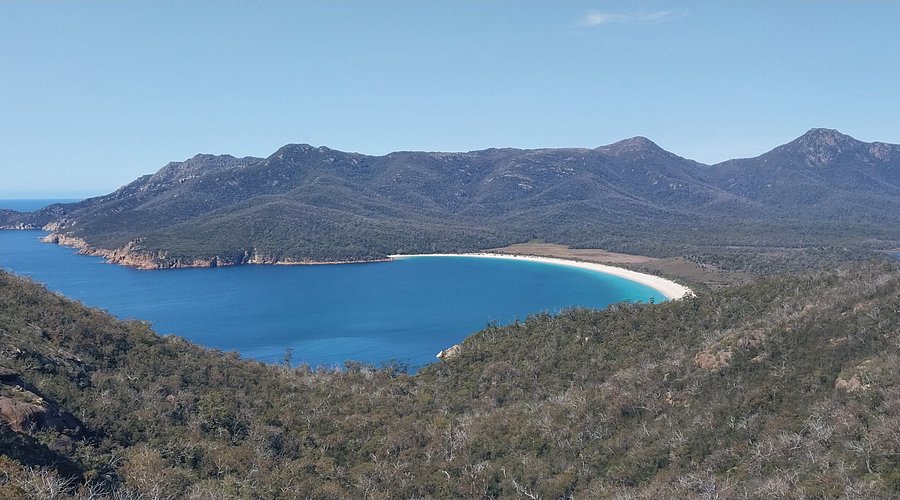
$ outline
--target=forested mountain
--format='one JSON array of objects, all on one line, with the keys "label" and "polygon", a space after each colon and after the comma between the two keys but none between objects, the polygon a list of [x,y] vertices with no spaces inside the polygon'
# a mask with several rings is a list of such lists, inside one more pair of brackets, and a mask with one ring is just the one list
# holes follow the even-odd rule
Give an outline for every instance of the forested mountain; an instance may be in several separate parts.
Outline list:
[{"label": "forested mountain", "polygon": [[286,145],[266,159],[199,155],[185,162],[171,164],[108,195],[72,204],[56,205],[31,214],[0,213],[0,225],[7,227],[48,227],[65,243],[83,245],[118,262],[149,267],[231,264],[249,262],[372,260],[394,253],[476,250],[536,239],[550,242],[659,256],[685,255],[727,268],[741,265],[728,256],[736,249],[751,248],[756,258],[781,258],[787,249],[851,249],[856,252],[900,246],[900,145],[861,142],[833,130],[813,129],[798,139],[755,158],[705,165],[668,153],[642,136],[594,149],[493,149],[463,153],[398,152],[376,157],[304,145]]},{"label": "forested mountain", "polygon": [[709,170],[716,178],[716,183],[734,195],[763,204],[789,210],[819,213],[829,217],[851,217],[861,221],[872,218],[891,217],[895,220],[900,210],[900,146],[882,143],[863,143],[834,130],[814,129],[798,139],[755,158],[732,160],[714,166]]},{"label": "forested mountain", "polygon": [[0,272],[0,498],[60,498],[65,496],[131,498],[645,498],[900,497],[900,358],[900,268],[895,264],[872,264],[799,276],[779,276],[693,298],[653,305],[618,304],[602,311],[573,310],[554,316],[544,314],[504,327],[490,327],[464,341],[459,354],[407,376],[397,365],[378,369],[349,362],[345,371],[322,371],[264,364],[194,346],[176,337],[159,337],[143,322],[123,322]]}]

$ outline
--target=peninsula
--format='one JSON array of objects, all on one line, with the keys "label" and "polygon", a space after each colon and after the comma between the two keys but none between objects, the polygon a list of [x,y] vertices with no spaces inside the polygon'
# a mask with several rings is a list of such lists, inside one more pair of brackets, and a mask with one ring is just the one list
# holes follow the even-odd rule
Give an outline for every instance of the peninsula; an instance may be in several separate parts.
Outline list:
[{"label": "peninsula", "polygon": [[321,263],[383,260],[394,254],[455,253],[475,252],[534,240],[660,258],[683,256],[703,269],[747,273],[805,269],[848,260],[865,260],[900,243],[900,145],[864,142],[830,129],[813,129],[797,139],[757,157],[704,165],[666,151],[643,136],[592,149],[491,149],[461,153],[398,152],[378,157],[304,145],[288,144],[266,158],[199,155],[140,178],[110,194],[70,204],[57,204],[32,213],[0,211],[0,227],[11,229],[44,229],[52,233],[47,240],[77,247],[117,263],[147,269],[218,266],[254,263]]}]

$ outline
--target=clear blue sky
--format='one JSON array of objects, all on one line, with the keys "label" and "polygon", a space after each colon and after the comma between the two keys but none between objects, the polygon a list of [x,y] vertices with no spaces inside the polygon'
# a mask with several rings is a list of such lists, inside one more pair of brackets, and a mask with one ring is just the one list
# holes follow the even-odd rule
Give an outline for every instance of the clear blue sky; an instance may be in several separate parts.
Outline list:
[{"label": "clear blue sky", "polygon": [[106,193],[173,160],[182,160],[199,152],[267,156],[283,144],[303,142],[373,155],[400,150],[462,151],[492,147],[594,147],[637,135],[645,135],[673,153],[710,163],[733,157],[755,156],[814,127],[835,128],[866,141],[900,142],[900,2],[886,1],[500,1],[206,1],[4,1],[0,2],[0,198],[96,195]]}]

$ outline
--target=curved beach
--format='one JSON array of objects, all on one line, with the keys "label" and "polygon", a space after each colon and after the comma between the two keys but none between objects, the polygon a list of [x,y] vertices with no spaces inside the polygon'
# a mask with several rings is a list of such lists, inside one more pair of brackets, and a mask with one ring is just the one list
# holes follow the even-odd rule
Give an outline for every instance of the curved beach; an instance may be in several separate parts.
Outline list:
[{"label": "curved beach", "polygon": [[579,268],[612,275],[648,286],[658,291],[669,300],[675,300],[695,295],[690,288],[675,282],[661,277],[603,264],[548,257],[520,255],[511,255],[482,252],[478,253],[448,254],[421,254],[407,255],[403,254],[389,255],[389,259],[396,260],[414,257],[471,257],[529,261],[546,263]]}]

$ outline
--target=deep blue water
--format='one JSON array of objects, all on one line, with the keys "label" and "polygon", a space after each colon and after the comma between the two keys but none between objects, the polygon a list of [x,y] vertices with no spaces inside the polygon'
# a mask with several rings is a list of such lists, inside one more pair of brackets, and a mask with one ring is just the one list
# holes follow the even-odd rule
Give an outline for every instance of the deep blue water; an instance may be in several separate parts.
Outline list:
[{"label": "deep blue water", "polygon": [[502,324],[543,311],[555,312],[570,306],[602,307],[621,300],[664,300],[663,296],[649,287],[609,275],[546,263],[458,257],[421,257],[385,263],[306,266],[275,266],[253,265],[221,268],[142,271],[105,263],[101,258],[77,255],[73,249],[39,242],[40,231],[0,231],[0,266],[19,275],[28,276],[55,291],[123,318],[149,320],[160,334],[177,334],[200,344],[267,361],[281,361],[287,348],[294,348],[293,361],[334,367],[349,359],[377,364],[394,358],[415,368],[436,360],[434,355],[494,321]]},{"label": "deep blue water", "polygon": [[0,209],[8,209],[23,212],[31,212],[55,203],[67,203],[81,201],[78,199],[0,199]]}]

